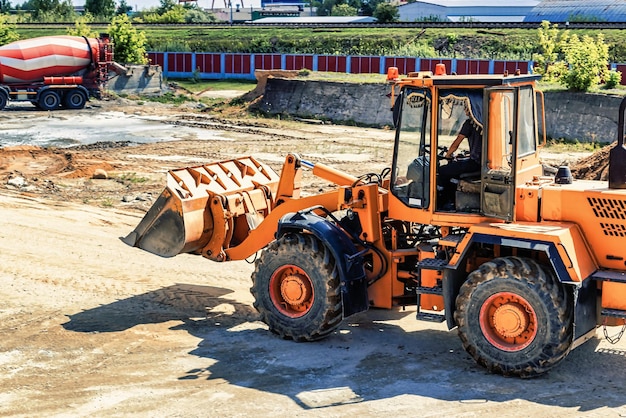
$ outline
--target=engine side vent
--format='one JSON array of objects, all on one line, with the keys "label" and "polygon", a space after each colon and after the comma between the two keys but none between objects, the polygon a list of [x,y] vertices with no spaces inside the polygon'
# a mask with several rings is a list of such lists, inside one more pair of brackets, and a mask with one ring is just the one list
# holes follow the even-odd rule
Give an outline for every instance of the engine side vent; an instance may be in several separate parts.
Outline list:
[{"label": "engine side vent", "polygon": [[618,237],[626,237],[626,227],[625,225],[606,223],[600,223],[600,224],[605,235],[609,236]]},{"label": "engine side vent", "polygon": [[596,217],[608,219],[617,219],[626,220],[626,200],[621,200],[610,198],[604,198],[588,197],[588,201]]}]

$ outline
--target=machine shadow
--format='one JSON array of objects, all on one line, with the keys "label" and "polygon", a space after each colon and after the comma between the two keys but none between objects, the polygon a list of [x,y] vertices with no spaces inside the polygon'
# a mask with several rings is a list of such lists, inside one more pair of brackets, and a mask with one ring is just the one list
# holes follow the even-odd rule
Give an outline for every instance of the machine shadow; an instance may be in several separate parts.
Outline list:
[{"label": "machine shadow", "polygon": [[[78,332],[117,332],[126,330],[140,324],[161,323],[173,320],[190,321],[190,318],[206,318],[209,312],[219,306],[227,304],[233,308],[226,309],[227,315],[225,322],[230,323],[238,317],[243,321],[256,318],[256,312],[253,307],[239,303],[224,297],[232,292],[232,290],[218,287],[187,284],[177,284],[90,309],[69,316],[69,321],[61,325],[67,330]],[[213,318],[222,314],[213,313]]]},{"label": "machine shadow", "polygon": [[626,369],[626,350],[598,349],[599,339],[595,339],[576,349],[547,375],[533,379],[508,378],[488,373],[464,351],[455,331],[450,331],[442,324],[416,326],[414,311],[373,310],[352,316],[343,322],[336,332],[323,340],[310,343],[297,343],[282,339],[269,332],[252,306],[236,302],[227,296],[232,290],[218,287],[178,284],[71,315],[63,327],[73,332],[119,332],[140,324],[159,323],[175,320],[182,321],[170,330],[187,332],[202,340],[190,354],[207,360],[208,367],[181,371],[178,380],[222,379],[233,385],[287,396],[304,410],[318,409],[410,395],[458,403],[499,403],[519,399],[538,404],[586,411],[626,406],[626,389],[620,381],[599,381],[592,377]]},{"label": "machine shadow", "polygon": [[[185,330],[204,340],[191,354],[211,360],[211,365],[204,369],[189,370],[179,379],[223,379],[234,385],[286,395],[304,409],[315,409],[360,402],[389,399],[399,396],[411,395],[459,403],[498,403],[519,399],[538,404],[588,411],[609,407],[613,408],[626,406],[626,390],[620,383],[580,378],[626,367],[626,350],[596,350],[600,340],[595,339],[571,352],[567,358],[548,374],[534,379],[519,379],[490,374],[475,362],[463,349],[455,331],[446,331],[444,327],[408,332],[392,323],[405,314],[398,312],[384,312],[371,311],[374,319],[367,313],[357,315],[344,323],[333,335],[321,341],[310,343],[298,343],[281,339],[263,329],[243,329],[236,332],[206,328],[197,323],[186,323],[174,328]],[[229,338],[230,344],[214,344],[217,339]]]}]

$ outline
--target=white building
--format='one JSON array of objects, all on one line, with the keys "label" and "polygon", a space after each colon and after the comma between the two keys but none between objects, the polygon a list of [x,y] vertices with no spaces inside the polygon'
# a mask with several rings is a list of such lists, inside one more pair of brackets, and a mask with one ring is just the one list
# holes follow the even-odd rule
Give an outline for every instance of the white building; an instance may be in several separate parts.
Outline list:
[{"label": "white building", "polygon": [[492,22],[522,22],[535,6],[539,4],[540,0],[511,0],[507,2],[500,0],[421,0],[411,3],[401,4],[398,8],[400,21],[410,22],[428,20],[450,21],[455,22],[463,21]]}]

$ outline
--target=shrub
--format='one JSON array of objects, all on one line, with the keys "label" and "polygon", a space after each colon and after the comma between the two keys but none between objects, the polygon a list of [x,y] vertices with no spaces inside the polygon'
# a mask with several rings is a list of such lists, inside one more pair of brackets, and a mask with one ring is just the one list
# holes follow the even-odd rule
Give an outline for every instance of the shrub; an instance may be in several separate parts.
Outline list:
[{"label": "shrub", "polygon": [[114,17],[111,23],[108,27],[108,32],[113,40],[115,49],[114,52],[115,60],[122,63],[142,64],[146,64],[148,61],[145,47],[146,43],[146,37],[144,31],[137,31],[132,25],[127,15],[119,15]]},{"label": "shrub", "polygon": [[0,45],[4,45],[18,40],[19,36],[16,30],[15,25],[10,24],[8,21],[8,15],[0,14]]},{"label": "shrub", "polygon": [[568,71],[562,75],[560,80],[571,90],[578,91],[587,91],[593,86],[597,86],[601,80],[608,78],[608,47],[604,42],[603,34],[598,34],[594,40],[591,36],[584,35],[581,40],[576,34],[570,36],[567,44],[563,46],[566,61],[568,64]]},{"label": "shrub", "polygon": [[562,61],[564,60],[562,48],[563,44],[567,41],[567,33],[559,31],[557,24],[551,25],[549,21],[543,21],[538,31],[538,46],[539,52],[533,56],[535,63],[534,71],[538,74],[542,75],[544,81],[549,82],[558,80],[562,75],[566,69],[566,64]]},{"label": "shrub", "polygon": [[73,36],[82,36],[90,38],[98,38],[98,33],[92,30],[89,24],[93,22],[94,20],[93,16],[87,11],[83,16],[77,18],[73,28],[68,27],[66,30],[67,34]]},{"label": "shrub", "polygon": [[610,70],[606,79],[605,80],[605,88],[610,89],[616,88],[621,82],[622,78],[622,73],[618,71],[614,70]]}]

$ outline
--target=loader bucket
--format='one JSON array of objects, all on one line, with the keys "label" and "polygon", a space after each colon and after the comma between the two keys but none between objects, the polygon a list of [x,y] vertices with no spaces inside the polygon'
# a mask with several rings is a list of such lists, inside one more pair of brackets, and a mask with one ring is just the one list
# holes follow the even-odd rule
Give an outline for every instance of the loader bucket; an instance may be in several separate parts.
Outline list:
[{"label": "loader bucket", "polygon": [[134,230],[121,240],[125,243],[163,257],[172,257],[181,253],[198,253],[216,261],[225,261],[224,250],[243,240],[252,229],[270,213],[279,177],[271,168],[250,157],[245,157],[206,165],[172,170],[167,173],[167,186]]}]

